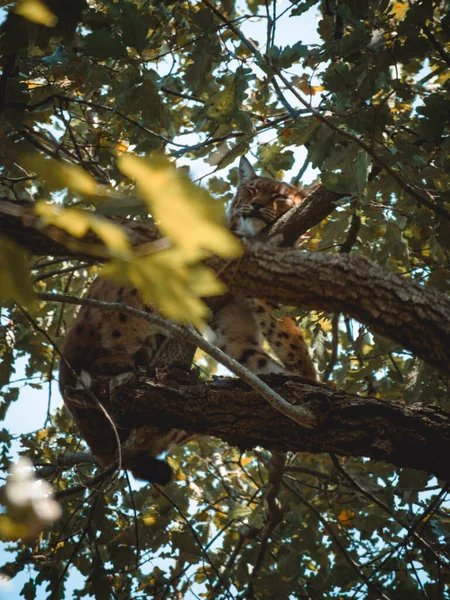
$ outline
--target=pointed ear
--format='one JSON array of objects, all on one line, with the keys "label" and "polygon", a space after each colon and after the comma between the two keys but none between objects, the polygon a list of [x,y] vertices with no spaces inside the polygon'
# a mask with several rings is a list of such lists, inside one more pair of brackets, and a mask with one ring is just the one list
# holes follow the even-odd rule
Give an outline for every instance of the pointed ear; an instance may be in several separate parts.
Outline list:
[{"label": "pointed ear", "polygon": [[242,156],[239,163],[239,167],[238,171],[239,175],[238,181],[239,185],[245,184],[252,179],[256,178],[256,174],[251,164],[245,156]]}]

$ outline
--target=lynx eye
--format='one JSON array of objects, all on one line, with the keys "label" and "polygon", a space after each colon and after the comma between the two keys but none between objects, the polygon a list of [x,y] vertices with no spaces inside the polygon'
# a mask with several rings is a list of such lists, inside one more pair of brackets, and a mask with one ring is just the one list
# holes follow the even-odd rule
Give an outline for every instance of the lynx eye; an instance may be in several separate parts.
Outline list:
[{"label": "lynx eye", "polygon": [[294,203],[293,203],[292,199],[282,195],[276,197],[276,202],[280,204],[282,206],[286,208],[288,208],[292,207]]}]

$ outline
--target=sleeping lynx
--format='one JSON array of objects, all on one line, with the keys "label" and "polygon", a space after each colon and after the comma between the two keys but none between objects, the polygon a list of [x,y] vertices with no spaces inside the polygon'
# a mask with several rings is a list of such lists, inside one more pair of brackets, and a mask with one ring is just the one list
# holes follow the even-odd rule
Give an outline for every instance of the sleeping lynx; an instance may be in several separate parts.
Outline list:
[{"label": "sleeping lynx", "polygon": [[[106,419],[97,411],[74,404],[65,393],[66,386],[79,387],[80,382],[89,388],[95,381],[95,375],[116,375],[151,365],[159,352],[166,338],[149,322],[124,313],[108,312],[93,307],[83,306],[67,334],[60,370],[60,388],[79,428],[99,463],[105,467],[114,460],[117,452],[116,440]],[[271,315],[276,306],[265,302],[235,297],[214,316],[210,324],[215,334],[217,346],[255,373],[293,372],[312,379],[317,377],[301,331],[291,318],[276,319]],[[251,238],[303,199],[299,191],[290,185],[269,178],[257,176],[247,159],[241,158],[239,169],[239,185],[236,197],[232,201],[229,212],[230,227],[239,237]],[[182,443],[187,439],[183,431],[168,428],[165,432],[151,426],[136,429],[139,440],[139,450],[123,455],[123,466],[131,470],[135,477],[164,485],[170,480],[171,470],[167,462],[155,458],[176,443]],[[134,288],[117,287],[105,279],[93,282],[87,297],[103,300],[119,302],[138,309],[155,312],[155,308],[144,306]],[[163,348],[168,363],[190,368],[195,348],[187,352],[171,340]],[[262,341],[264,336],[282,364],[275,360],[263,350]],[[111,432],[105,443],[105,432],[99,442],[99,427]],[[75,378],[65,361],[69,363],[80,379]]]}]

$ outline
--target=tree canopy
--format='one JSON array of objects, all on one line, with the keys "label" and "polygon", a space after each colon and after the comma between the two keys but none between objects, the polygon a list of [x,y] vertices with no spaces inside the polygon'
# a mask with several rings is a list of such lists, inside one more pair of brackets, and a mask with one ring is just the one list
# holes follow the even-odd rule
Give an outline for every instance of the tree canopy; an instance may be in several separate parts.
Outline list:
[{"label": "tree canopy", "polygon": [[[4,542],[2,577],[23,582],[18,589],[24,598],[162,599],[167,598],[297,598],[444,599],[450,582],[450,505],[448,498],[450,435],[450,3],[446,0],[222,0],[102,0],[22,0],[5,4],[0,31],[0,299],[1,466],[6,472],[17,460],[17,443],[7,415],[13,405],[31,413],[33,397],[48,398],[47,418],[37,430],[20,434],[19,454],[31,460],[35,469],[14,469],[1,493],[0,537]],[[157,304],[163,316],[158,322],[174,341],[198,348],[190,372],[168,365],[138,375],[109,394],[109,381],[99,381],[99,397],[121,433],[143,424],[180,427],[199,437],[168,455],[176,479],[165,488],[137,483],[115,465],[99,469],[65,408],[53,409],[60,349],[85,290],[98,274],[136,286],[144,299]],[[197,334],[224,299],[224,293],[279,302],[276,315],[296,318],[304,331],[319,372],[319,383],[278,375],[257,379]],[[224,209],[237,188],[237,158],[245,154],[261,174],[303,185],[314,183],[306,200],[245,249],[225,228]],[[113,433],[91,405],[98,444],[110,444]],[[60,509],[43,501],[48,485],[52,484]],[[86,402],[86,392],[73,391],[73,401]],[[105,312],[125,307],[104,302]]]}]

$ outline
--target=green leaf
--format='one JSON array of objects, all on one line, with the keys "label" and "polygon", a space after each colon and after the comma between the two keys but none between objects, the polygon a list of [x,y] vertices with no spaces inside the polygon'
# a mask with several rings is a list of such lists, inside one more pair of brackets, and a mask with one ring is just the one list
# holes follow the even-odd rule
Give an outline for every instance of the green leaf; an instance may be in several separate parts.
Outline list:
[{"label": "green leaf", "polygon": [[25,583],[20,593],[20,596],[22,596],[27,600],[35,600],[36,596],[36,587],[35,583],[31,580],[29,580],[29,581]]},{"label": "green leaf", "polygon": [[120,39],[104,29],[103,29],[87,35],[84,39],[85,50],[87,54],[95,56],[101,59],[118,59],[127,57],[127,52],[125,47]]},{"label": "green leaf", "polygon": [[122,42],[127,46],[133,47],[137,49],[139,53],[143,52],[147,46],[147,37],[148,29],[142,16],[141,12],[135,4],[128,2],[124,2],[120,4],[121,14]]},{"label": "green leaf", "polygon": [[294,165],[294,153],[290,150],[284,150],[277,144],[270,145],[263,145],[259,153],[259,158],[261,162],[266,168],[275,170],[276,171],[283,171],[288,170]]},{"label": "green leaf", "polygon": [[331,190],[337,193],[349,194],[350,190],[354,187],[354,182],[351,178],[346,176],[341,173],[338,173],[330,171],[322,171],[320,177],[322,183],[326,188]]},{"label": "green leaf", "polygon": [[354,164],[354,168],[356,183],[358,194],[362,195],[365,191],[367,186],[369,173],[371,162],[371,158],[364,150],[360,150]]},{"label": "green leaf", "polygon": [[0,299],[3,301],[14,301],[27,307],[31,307],[35,299],[35,293],[31,281],[27,253],[15,242],[4,237],[0,237]]}]

